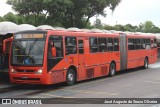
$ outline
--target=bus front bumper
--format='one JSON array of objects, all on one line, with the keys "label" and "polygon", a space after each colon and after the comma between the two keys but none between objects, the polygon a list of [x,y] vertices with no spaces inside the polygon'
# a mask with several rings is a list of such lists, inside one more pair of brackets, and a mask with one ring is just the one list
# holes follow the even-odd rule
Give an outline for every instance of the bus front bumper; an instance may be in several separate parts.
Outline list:
[{"label": "bus front bumper", "polygon": [[11,83],[26,84],[47,84],[46,80],[43,78],[45,77],[39,74],[38,75],[36,74],[10,74],[10,79]]}]

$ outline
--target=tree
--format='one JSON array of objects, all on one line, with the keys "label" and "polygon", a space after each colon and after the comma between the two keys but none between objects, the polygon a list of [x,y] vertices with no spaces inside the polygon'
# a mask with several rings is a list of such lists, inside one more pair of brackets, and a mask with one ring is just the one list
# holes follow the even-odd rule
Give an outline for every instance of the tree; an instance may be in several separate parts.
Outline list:
[{"label": "tree", "polygon": [[15,15],[11,12],[7,13],[7,14],[3,16],[4,21],[10,21],[16,23],[18,22],[18,16]]},{"label": "tree", "polygon": [[122,25],[116,25],[114,26],[115,30],[120,31],[125,31],[124,28],[124,26]]},{"label": "tree", "polygon": [[109,30],[115,30],[114,26],[109,25],[106,25],[105,24],[104,29]]},{"label": "tree", "polygon": [[160,33],[160,28],[156,26],[153,26],[151,34],[152,33]]},{"label": "tree", "polygon": [[95,21],[93,26],[99,29],[102,29],[103,27],[102,23],[100,19],[96,19],[96,21]]},{"label": "tree", "polygon": [[[12,6],[12,7],[19,15],[23,16],[23,17],[25,21],[25,22],[29,22],[29,24],[33,24],[33,25],[37,26],[39,22],[38,21],[38,17],[42,15],[44,10],[44,1],[46,0],[7,0],[7,4],[13,5]],[[28,21],[29,20],[31,21]]]},{"label": "tree", "polygon": [[151,32],[153,27],[154,27],[154,25],[151,21],[147,21],[143,23],[142,26],[142,30],[146,33],[147,33]]},{"label": "tree", "polygon": [[37,25],[39,23],[38,18],[41,15],[45,15],[44,21],[45,19],[48,23],[48,21],[53,24],[52,25],[56,23],[63,25],[65,27],[70,27],[72,26],[81,28],[85,27],[88,23],[90,18],[96,15],[97,14],[104,16],[106,16],[106,14],[104,11],[105,8],[108,7],[112,10],[114,10],[116,7],[121,1],[122,0],[31,0],[7,0],[7,3],[13,6],[12,7],[12,8],[21,15],[26,16],[34,15],[34,20]]},{"label": "tree", "polygon": [[0,16],[0,22],[4,21],[3,20],[3,17]]},{"label": "tree", "polygon": [[142,23],[139,25],[142,32],[149,33],[159,33],[160,31],[160,29],[153,24],[153,22],[149,21],[144,21],[146,22]]},{"label": "tree", "polygon": [[127,31],[132,31],[133,27],[131,24],[128,24],[124,26],[124,30]]}]

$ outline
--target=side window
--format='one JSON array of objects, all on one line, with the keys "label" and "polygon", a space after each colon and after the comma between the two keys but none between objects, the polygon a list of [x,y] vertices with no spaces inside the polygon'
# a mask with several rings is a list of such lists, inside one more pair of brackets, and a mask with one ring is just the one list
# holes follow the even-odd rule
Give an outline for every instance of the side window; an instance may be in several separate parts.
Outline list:
[{"label": "side window", "polygon": [[141,49],[146,49],[145,40],[146,39],[141,39]]},{"label": "side window", "polygon": [[158,40],[154,39],[154,48],[157,48],[157,41]]},{"label": "side window", "polygon": [[154,40],[151,40],[151,47],[153,50],[154,46]]},{"label": "side window", "polygon": [[135,47],[134,42],[135,44],[134,39],[128,39],[128,50],[135,50]]},{"label": "side window", "polygon": [[114,51],[119,51],[119,42],[118,38],[114,38]]},{"label": "side window", "polygon": [[157,47],[160,47],[160,39],[155,40],[157,41]]},{"label": "side window", "polygon": [[140,39],[135,39],[136,49],[137,50],[141,49]]},{"label": "side window", "polygon": [[76,37],[67,37],[66,36],[65,41],[66,55],[72,54],[76,54],[77,52],[76,39]]},{"label": "side window", "polygon": [[53,46],[56,48],[56,58],[62,58],[63,56],[63,40],[61,36],[51,36],[49,39],[49,48],[48,55],[49,53],[49,58],[52,58],[51,52],[53,52],[51,50]]},{"label": "side window", "polygon": [[84,52],[84,44],[83,40],[78,40],[78,42],[79,54],[83,54]]},{"label": "side window", "polygon": [[108,38],[107,46],[107,50],[110,52],[113,51],[114,46],[113,45],[113,38]]},{"label": "side window", "polygon": [[90,45],[90,53],[93,53],[98,52],[98,47],[97,38],[93,37],[89,39]]},{"label": "side window", "polygon": [[107,47],[106,44],[107,46],[106,42],[106,38],[98,38],[99,48],[99,52],[106,52],[107,51]]},{"label": "side window", "polygon": [[151,43],[150,39],[146,39],[146,49],[151,49]]}]

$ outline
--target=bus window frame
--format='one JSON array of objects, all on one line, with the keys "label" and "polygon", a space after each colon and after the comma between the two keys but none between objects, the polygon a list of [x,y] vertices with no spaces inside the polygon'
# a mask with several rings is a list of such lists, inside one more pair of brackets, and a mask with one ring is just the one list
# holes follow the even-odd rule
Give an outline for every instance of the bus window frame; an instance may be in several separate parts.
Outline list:
[{"label": "bus window frame", "polygon": [[[119,46],[120,42],[119,44],[119,38],[113,38],[113,40],[114,52],[119,52],[120,48],[119,50]],[[118,40],[117,42],[118,44],[115,44],[115,40]],[[115,50],[116,45],[118,48],[118,50]]]},{"label": "bus window frame", "polygon": [[[64,49],[63,44],[64,46],[63,37],[64,36],[58,35],[50,35],[48,39],[48,45],[47,43],[48,47],[47,51],[48,49],[47,54],[47,59],[59,59],[64,58]],[[49,39],[53,37],[61,37],[62,41],[61,42],[62,50],[61,48],[62,52],[62,57],[53,57],[52,54],[50,58],[49,55],[49,53],[50,49],[49,51],[50,46],[49,48],[50,44],[50,41],[54,43],[54,42]],[[56,47],[55,46],[55,48],[56,48]],[[56,50],[57,52],[57,49]]]},{"label": "bus window frame", "polygon": [[[72,55],[76,55],[78,52],[77,46],[78,48],[77,43],[77,37],[75,36],[64,36],[64,43],[65,55],[67,56]],[[76,51],[75,53],[71,53],[67,54],[66,46],[67,47],[68,46],[69,47],[69,45],[66,45],[67,41],[66,43],[66,38],[75,38],[75,45],[70,46],[71,47],[75,47]]]},{"label": "bus window frame", "polygon": [[[98,37],[98,49],[101,54],[102,52],[107,52],[107,38],[104,37]],[[103,45],[101,43],[103,42],[100,41],[100,38],[102,40],[102,39],[105,39],[105,44]],[[101,48],[104,48],[105,50],[104,51],[101,51]],[[101,43],[100,42],[101,42]]]},{"label": "bus window frame", "polygon": [[[135,38],[128,38],[128,49],[129,51],[133,51],[136,50],[135,43]],[[130,49],[129,45],[130,47],[130,43],[132,43],[133,48],[132,46],[133,49]],[[132,40],[132,42],[129,41]]]},{"label": "bus window frame", "polygon": [[[83,39],[79,39],[78,42],[78,54],[84,54],[85,50],[84,52],[84,41]],[[80,41],[82,41],[82,45],[83,44],[81,48],[80,45]],[[79,50],[83,50],[82,52]]]},{"label": "bus window frame", "polygon": [[[89,37],[89,52],[93,54],[96,53],[100,52],[99,51],[98,42],[98,38],[96,37]],[[96,45],[91,45],[91,39],[94,39],[92,38],[96,39]],[[92,52],[92,49],[93,47],[97,49],[97,51]]]},{"label": "bus window frame", "polygon": [[[11,49],[13,49],[13,45],[14,41],[19,41],[19,40],[23,41],[24,40],[25,41],[37,39],[44,40],[45,41],[44,46],[44,51],[43,55],[42,64],[33,65],[29,65],[17,64],[13,64],[13,51],[10,52],[10,59],[11,57],[10,61],[10,65],[13,66],[18,66],[31,67],[35,67],[33,66],[38,67],[42,67],[44,64],[45,54],[45,50],[47,49],[45,49],[47,41],[47,32],[45,31],[32,31],[26,32],[28,31],[23,31],[21,32],[15,33],[13,36],[12,42],[11,45]],[[23,34],[28,33],[33,33],[34,34],[39,33],[44,35],[44,37],[42,38],[24,38],[26,39],[22,38],[24,39],[18,39],[20,38],[16,39],[14,37],[16,34],[21,34],[25,33]]]},{"label": "bus window frame", "polygon": [[[107,52],[114,52],[114,38],[110,37],[108,37],[107,40]],[[112,48],[112,50],[109,50],[109,47],[113,47]],[[112,43],[108,41],[111,40],[112,40]],[[108,45],[108,44],[112,44],[109,46]]]}]

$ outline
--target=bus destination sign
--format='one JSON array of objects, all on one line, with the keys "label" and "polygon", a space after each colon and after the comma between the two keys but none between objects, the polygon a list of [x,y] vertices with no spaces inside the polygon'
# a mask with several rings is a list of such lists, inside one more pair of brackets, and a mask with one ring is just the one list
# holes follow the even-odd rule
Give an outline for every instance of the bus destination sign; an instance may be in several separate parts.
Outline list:
[{"label": "bus destination sign", "polygon": [[18,34],[13,37],[16,39],[24,39],[37,38],[44,38],[44,34]]}]

